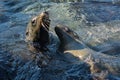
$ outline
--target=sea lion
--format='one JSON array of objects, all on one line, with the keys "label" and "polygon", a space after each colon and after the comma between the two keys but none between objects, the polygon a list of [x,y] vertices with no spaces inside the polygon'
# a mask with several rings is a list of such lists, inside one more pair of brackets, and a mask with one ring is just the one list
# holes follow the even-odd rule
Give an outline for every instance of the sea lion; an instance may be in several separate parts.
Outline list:
[{"label": "sea lion", "polygon": [[30,50],[33,51],[45,50],[46,48],[46,46],[49,42],[49,30],[50,24],[49,13],[47,12],[42,12],[42,13],[35,17],[30,20],[27,26],[26,33],[26,43],[27,41],[29,45],[28,45]]},{"label": "sea lion", "polygon": [[[66,58],[70,56],[68,54],[72,55],[79,58],[81,60],[87,63],[92,67],[90,67],[91,69],[91,73],[95,74],[93,73],[104,74],[102,75],[107,74],[109,74],[107,73],[112,74],[118,76],[120,76],[120,61],[119,63],[120,59],[117,57],[111,56],[98,52],[95,51],[91,49],[85,45],[80,41],[75,39],[75,37],[71,35],[66,31],[70,29],[69,28],[64,26],[65,25],[58,25],[55,27],[55,31],[58,36],[60,40],[60,47],[59,51],[63,52],[66,57]],[[69,29],[66,29],[67,28]]]}]

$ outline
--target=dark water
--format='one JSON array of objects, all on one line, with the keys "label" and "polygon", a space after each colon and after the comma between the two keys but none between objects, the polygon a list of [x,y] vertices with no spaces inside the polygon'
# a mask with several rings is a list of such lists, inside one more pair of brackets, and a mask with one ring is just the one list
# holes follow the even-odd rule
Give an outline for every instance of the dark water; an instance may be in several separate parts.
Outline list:
[{"label": "dark water", "polygon": [[[49,46],[51,50],[55,57],[47,68],[42,68],[37,65],[33,60],[32,55],[32,53],[27,49],[26,44],[24,41],[25,37],[25,32],[28,21],[34,16],[44,11],[49,11],[51,22],[51,31],[53,31],[56,24],[64,24],[68,26],[76,32],[84,43],[88,45],[91,48],[97,51],[104,52],[109,55],[120,57],[119,52],[120,54],[120,35],[119,37],[120,31],[120,1],[118,0],[0,0],[0,80],[91,80],[91,73],[89,69],[89,66],[82,62],[70,64],[69,62],[64,59],[62,55],[54,54],[58,46],[58,42],[56,38],[51,39],[51,45]],[[114,79],[112,77],[108,79],[110,80],[119,80],[120,76],[112,75],[117,77]],[[120,70],[120,68],[117,69]]]}]

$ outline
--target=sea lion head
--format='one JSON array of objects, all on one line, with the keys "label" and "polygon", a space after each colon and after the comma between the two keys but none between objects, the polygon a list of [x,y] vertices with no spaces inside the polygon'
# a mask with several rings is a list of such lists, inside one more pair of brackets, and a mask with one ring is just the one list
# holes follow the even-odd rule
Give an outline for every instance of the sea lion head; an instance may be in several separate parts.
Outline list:
[{"label": "sea lion head", "polygon": [[75,49],[73,50],[78,49],[84,48],[84,43],[83,45],[81,41],[78,42],[79,36],[72,30],[66,26],[62,25],[58,25],[55,27],[55,31],[60,40],[60,48],[59,48],[61,52],[65,51],[66,50],[70,50]]},{"label": "sea lion head", "polygon": [[42,12],[42,13],[37,16],[36,16],[30,20],[27,26],[26,35],[26,41],[31,41],[35,42],[35,41],[39,40],[40,36],[40,30],[42,26],[43,28],[43,25],[46,26],[46,29],[49,29],[50,21],[48,12]]},{"label": "sea lion head", "polygon": [[33,45],[34,48],[36,45],[36,47],[45,46],[49,41],[49,31],[48,33],[50,24],[49,13],[47,12],[42,12],[42,13],[37,16],[36,16],[30,20],[27,26],[26,33],[26,42],[34,44]]},{"label": "sea lion head", "polygon": [[[64,25],[58,25],[55,27],[55,31],[59,38],[59,39],[64,40],[64,39],[67,39],[68,36],[69,38],[79,39],[79,36],[77,35],[77,33],[75,33],[74,31],[69,28],[67,26]],[[65,38],[66,37],[66,38]]]}]

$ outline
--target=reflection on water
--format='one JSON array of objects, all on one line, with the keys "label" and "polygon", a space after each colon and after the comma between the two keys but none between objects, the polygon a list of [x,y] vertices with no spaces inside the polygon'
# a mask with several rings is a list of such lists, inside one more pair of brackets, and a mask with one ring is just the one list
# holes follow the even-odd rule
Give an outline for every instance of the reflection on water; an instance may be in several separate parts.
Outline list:
[{"label": "reflection on water", "polygon": [[[29,20],[34,16],[35,16],[41,12],[46,10],[50,13],[51,25],[51,29],[53,32],[53,28],[58,24],[63,24],[68,26],[75,31],[83,42],[93,49],[102,52],[106,52],[106,53],[116,57],[116,56],[119,57],[120,50],[120,35],[119,37],[120,31],[120,4],[119,6],[120,1],[118,0],[1,0],[0,3],[0,50],[4,52],[2,52],[2,54],[6,53],[4,51],[8,51],[8,52],[13,54],[14,56],[17,55],[23,56],[25,53],[26,55],[25,56],[30,56],[28,51],[26,51],[25,42],[24,44],[25,33],[26,27]],[[57,76],[57,80],[63,79],[66,80],[66,75],[68,80],[72,79],[73,78],[77,80],[82,77],[80,75],[85,79],[89,77],[88,75],[89,71],[85,73],[86,78],[80,73],[84,73],[85,70],[80,66],[84,64],[75,64],[73,65],[68,63],[63,60],[65,59],[58,59],[61,58],[62,57],[57,56],[58,60],[55,58],[54,62],[48,67],[51,69],[46,70],[44,77],[46,80],[46,74],[50,76],[47,79],[49,78],[52,80],[56,78],[55,76]],[[34,71],[32,73],[31,71],[31,76],[34,72],[33,78],[36,77],[35,79],[38,79],[38,74],[40,78],[41,70],[41,69],[36,66],[31,62],[25,64],[24,67],[20,62],[16,60],[12,65],[13,69],[15,69],[17,68],[19,63],[22,68],[19,67],[20,71],[16,74],[20,74],[16,78],[22,79],[21,74],[21,72],[24,76],[22,77],[29,76],[28,74],[24,75],[26,70],[24,71],[23,72],[24,68],[29,70],[30,69]],[[2,56],[0,52],[1,57],[0,58],[4,60],[3,54]],[[53,65],[55,65],[55,69],[53,69]],[[28,64],[31,64],[31,67],[29,67]],[[9,54],[7,52],[4,56]],[[64,66],[60,64],[64,64],[66,66]],[[78,77],[75,76],[77,73]],[[35,67],[34,70],[32,67]],[[17,66],[13,66],[16,64]],[[30,80],[29,78],[26,80]],[[85,69],[88,68],[87,66]],[[7,62],[7,61],[8,60],[4,61]],[[37,73],[35,73],[36,70]],[[50,72],[53,71],[53,73]],[[83,69],[82,71],[80,70]]]}]

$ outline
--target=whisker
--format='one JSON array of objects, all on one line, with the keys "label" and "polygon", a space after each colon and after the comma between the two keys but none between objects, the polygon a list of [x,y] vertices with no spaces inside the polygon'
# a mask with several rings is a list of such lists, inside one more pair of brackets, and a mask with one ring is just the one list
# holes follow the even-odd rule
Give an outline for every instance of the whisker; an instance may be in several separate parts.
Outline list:
[{"label": "whisker", "polygon": [[42,23],[41,23],[43,27],[44,27],[47,32],[49,32],[49,29],[48,31],[49,27],[48,29],[46,27],[48,26],[46,26]]},{"label": "whisker", "polygon": [[48,30],[49,28],[49,27],[46,23],[45,25],[47,28]]}]

